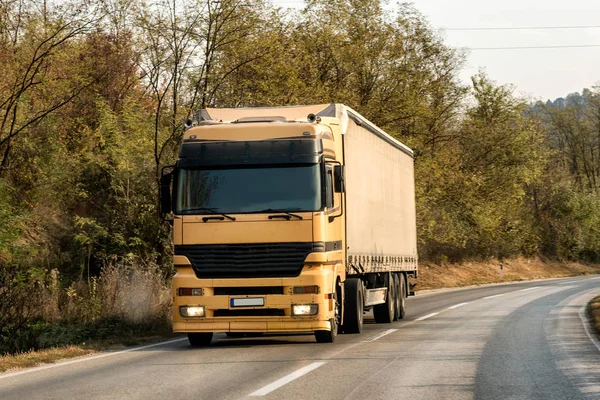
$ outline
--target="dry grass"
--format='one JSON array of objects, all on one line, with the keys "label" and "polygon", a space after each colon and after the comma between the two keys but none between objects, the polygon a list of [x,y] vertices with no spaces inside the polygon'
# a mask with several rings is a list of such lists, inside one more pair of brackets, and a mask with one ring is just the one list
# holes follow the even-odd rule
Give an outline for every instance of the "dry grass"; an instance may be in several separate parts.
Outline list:
[{"label": "dry grass", "polygon": [[75,346],[69,346],[62,348],[54,348],[36,351],[31,351],[14,355],[0,356],[0,372],[2,372],[36,366],[40,364],[51,363],[64,359],[85,355],[96,352],[97,350]]},{"label": "dry grass", "polygon": [[103,267],[102,272],[98,278],[92,278],[89,285],[86,281],[74,282],[66,291],[66,302],[56,313],[58,317],[53,320],[65,320],[83,322],[90,322],[101,319],[114,319],[134,324],[139,324],[149,320],[168,319],[170,315],[170,304],[171,298],[169,285],[165,282],[158,267],[152,264],[148,265],[120,263],[111,263]]},{"label": "dry grass", "polygon": [[115,339],[111,340],[93,341],[83,346],[76,346],[76,345],[38,350],[32,350],[17,354],[0,356],[0,373],[12,370],[19,370],[25,368],[34,367],[43,364],[54,363],[61,360],[96,353],[103,350],[122,350],[128,347],[145,345],[164,341],[173,338],[173,334],[169,332],[162,335],[157,334],[153,335],[149,333],[148,335],[134,338],[123,338],[120,340]]},{"label": "dry grass", "polygon": [[97,296],[101,301],[101,316],[105,318],[117,318],[134,323],[141,323],[153,318],[170,318],[171,296],[170,285],[166,284],[157,265],[136,265],[130,266],[115,264],[109,264],[104,268],[97,285]]},{"label": "dry grass", "polygon": [[595,329],[596,334],[600,339],[600,296],[596,296],[589,304],[588,310],[590,316],[592,320],[592,325]]},{"label": "dry grass", "polygon": [[503,261],[503,276],[501,280],[498,260],[481,262],[467,262],[459,264],[439,264],[424,263],[419,266],[419,277],[416,281],[417,285],[415,290],[421,290],[458,287],[504,282],[518,281],[547,278],[556,278],[600,273],[600,265],[589,265],[573,262],[544,261],[538,258],[527,259],[522,258]]}]

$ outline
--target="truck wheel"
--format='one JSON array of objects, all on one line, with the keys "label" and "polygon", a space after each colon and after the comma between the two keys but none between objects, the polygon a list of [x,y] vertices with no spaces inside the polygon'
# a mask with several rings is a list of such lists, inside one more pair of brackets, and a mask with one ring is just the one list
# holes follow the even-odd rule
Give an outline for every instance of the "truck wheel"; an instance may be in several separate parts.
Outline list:
[{"label": "truck wheel", "polygon": [[402,317],[400,317],[401,313],[401,304],[402,292],[400,286],[400,279],[398,274],[393,274],[394,297],[393,299],[394,301],[394,316],[393,320],[396,321]]},{"label": "truck wheel", "polygon": [[340,304],[338,300],[338,292],[337,290],[333,293],[334,307],[334,318],[330,319],[330,324],[331,330],[323,330],[315,331],[315,338],[318,343],[330,343],[334,342],[337,336],[338,331],[339,327],[340,313]]},{"label": "truck wheel", "polygon": [[377,323],[389,323],[393,321],[394,315],[394,290],[393,279],[390,273],[386,278],[388,291],[385,303],[373,306],[373,310],[374,318]]},{"label": "truck wheel", "polygon": [[211,332],[203,332],[199,333],[188,333],[188,339],[192,347],[204,347],[210,345],[211,341],[212,341],[213,333]]},{"label": "truck wheel", "polygon": [[344,282],[345,293],[344,316],[344,323],[343,327],[344,333],[361,333],[363,325],[363,313],[364,305],[362,285],[362,281],[357,278],[349,278]]},{"label": "truck wheel", "polygon": [[335,340],[337,336],[337,326],[335,326],[334,319],[330,319],[330,321],[332,328],[329,332],[329,330],[325,330],[315,331],[315,337],[317,342],[320,343],[333,343]]},{"label": "truck wheel", "polygon": [[404,275],[400,275],[399,278],[400,282],[399,301],[400,305],[398,318],[403,320],[404,316],[405,318],[407,306],[406,308],[407,289],[406,280]]}]

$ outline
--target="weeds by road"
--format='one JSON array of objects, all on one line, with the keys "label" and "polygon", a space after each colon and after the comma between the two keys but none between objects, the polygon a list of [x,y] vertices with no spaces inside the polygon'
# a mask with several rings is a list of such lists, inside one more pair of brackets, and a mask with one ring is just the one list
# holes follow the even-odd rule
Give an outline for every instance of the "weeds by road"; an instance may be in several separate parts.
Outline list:
[{"label": "weeds by road", "polygon": [[32,350],[24,353],[13,355],[0,356],[0,372],[4,372],[10,370],[19,369],[36,366],[45,363],[53,363],[60,360],[90,354],[97,351],[93,349],[86,349],[79,346],[70,346],[62,348],[53,348],[36,351]]},{"label": "weeds by road", "polygon": [[[121,262],[107,265],[100,276],[89,281],[79,280],[66,287],[59,282],[58,275],[55,271],[47,276],[25,279],[30,271],[6,267],[0,270],[0,357],[0,371],[10,368],[5,366],[12,355],[22,360],[21,355],[26,354],[31,358],[37,350],[52,349],[46,356],[62,358],[62,354],[70,354],[75,346],[83,352],[115,345],[132,345],[140,343],[140,338],[164,337],[171,334],[170,313],[170,291],[169,284],[154,265],[142,265]],[[65,353],[63,349],[72,349]]]}]

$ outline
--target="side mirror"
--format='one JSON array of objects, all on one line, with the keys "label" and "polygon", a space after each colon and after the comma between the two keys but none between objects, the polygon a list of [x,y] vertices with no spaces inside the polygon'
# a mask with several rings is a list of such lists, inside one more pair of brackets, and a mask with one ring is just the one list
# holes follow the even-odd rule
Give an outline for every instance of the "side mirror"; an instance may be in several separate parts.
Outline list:
[{"label": "side mirror", "polygon": [[342,165],[335,165],[334,168],[334,189],[335,193],[341,193],[345,192],[345,167]]},{"label": "side mirror", "polygon": [[[161,215],[169,214],[172,210],[172,201],[171,186],[173,175],[173,169],[172,165],[167,167],[163,167],[160,182],[160,211]],[[171,170],[167,172],[164,171],[168,168]]]}]

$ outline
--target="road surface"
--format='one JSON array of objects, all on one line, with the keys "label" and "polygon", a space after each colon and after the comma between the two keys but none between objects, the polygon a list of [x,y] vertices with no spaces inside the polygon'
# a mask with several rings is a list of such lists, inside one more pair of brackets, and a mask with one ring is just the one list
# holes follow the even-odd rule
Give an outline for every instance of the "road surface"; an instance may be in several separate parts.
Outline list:
[{"label": "road surface", "polygon": [[526,399],[600,399],[600,345],[586,329],[582,311],[587,301],[600,293],[600,276],[573,278],[492,286],[428,293],[409,299],[407,319],[390,324],[375,324],[367,318],[362,335],[339,335],[335,344],[316,344],[313,335],[267,336],[256,338],[231,339],[222,334],[216,335],[211,348],[192,349],[185,338],[125,351],[85,357],[22,371],[0,374],[0,399],[238,399]]}]

